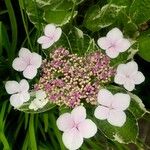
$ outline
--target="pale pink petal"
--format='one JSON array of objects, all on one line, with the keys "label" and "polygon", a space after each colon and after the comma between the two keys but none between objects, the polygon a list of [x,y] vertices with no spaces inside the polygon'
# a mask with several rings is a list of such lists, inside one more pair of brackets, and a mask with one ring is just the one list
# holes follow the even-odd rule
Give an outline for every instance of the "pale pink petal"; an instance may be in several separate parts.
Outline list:
[{"label": "pale pink petal", "polygon": [[23,58],[26,62],[28,62],[30,58],[31,52],[30,53],[29,49],[25,48],[21,48],[19,52],[19,57]]},{"label": "pale pink petal", "polygon": [[124,88],[129,91],[130,91],[134,90],[135,86],[135,85],[132,80],[126,79],[126,81],[124,85]]},{"label": "pale pink petal", "polygon": [[99,38],[97,42],[100,48],[104,49],[104,50],[108,49],[111,45],[111,44],[107,38],[105,37],[101,37],[103,38]]},{"label": "pale pink petal", "polygon": [[109,108],[103,106],[99,106],[95,109],[94,114],[94,116],[98,119],[103,120],[107,119],[109,114]]},{"label": "pale pink petal", "polygon": [[60,129],[58,130],[65,131],[70,130],[72,127],[73,129],[74,123],[73,119],[70,113],[65,113],[60,116],[58,117],[60,118],[58,118],[56,123],[58,128]]},{"label": "pale pink petal", "polygon": [[55,34],[56,26],[53,24],[49,24],[45,26],[44,30],[44,34],[49,37],[53,36],[54,32]]},{"label": "pale pink petal", "polygon": [[62,139],[64,144],[66,147],[67,148],[70,150],[76,150],[80,148],[83,142],[83,138],[80,132],[75,128],[72,129],[63,133]]},{"label": "pale pink petal", "polygon": [[56,28],[56,30],[53,36],[54,36],[54,40],[55,42],[58,41],[61,36],[62,32],[61,28]]},{"label": "pale pink petal", "polygon": [[118,93],[114,95],[114,100],[112,104],[112,108],[114,108],[118,110],[124,110],[128,108],[130,103],[130,96],[128,94]]},{"label": "pale pink petal", "polygon": [[114,78],[114,82],[121,85],[125,83],[126,77],[124,75],[117,73],[119,74],[116,74]]},{"label": "pale pink petal", "polygon": [[110,113],[108,119],[107,118],[108,121],[111,125],[120,127],[123,126],[126,120],[126,114],[122,111],[120,111],[113,109],[109,111],[111,112]]},{"label": "pale pink petal", "polygon": [[19,94],[14,94],[12,95],[11,95],[10,99],[10,103],[13,107],[18,108],[23,104],[23,97]]},{"label": "pale pink petal", "polygon": [[29,101],[30,97],[30,94],[27,92],[21,92],[20,94],[22,98],[22,101],[25,102]]},{"label": "pale pink petal", "polygon": [[19,84],[20,88],[19,87],[20,92],[24,91],[28,91],[29,89],[29,83],[26,81],[28,80],[22,79]]},{"label": "pale pink petal", "polygon": [[134,84],[142,84],[140,83],[144,82],[145,78],[143,74],[143,72],[142,74],[139,70],[138,72],[132,75],[132,78],[134,82]]},{"label": "pale pink petal", "polygon": [[41,66],[42,62],[42,57],[38,54],[33,52],[31,55],[30,62],[31,65],[35,66],[35,68],[39,68]]},{"label": "pale pink petal", "polygon": [[78,127],[79,132],[81,133],[84,138],[90,138],[94,136],[97,132],[97,127],[95,123],[91,120],[90,119],[86,119],[86,120],[79,124]]},{"label": "pale pink petal", "polygon": [[126,66],[126,71],[129,76],[130,74],[130,76],[138,71],[138,66],[136,62],[135,61],[131,61],[127,63]]},{"label": "pale pink petal", "polygon": [[78,106],[76,107],[72,110],[71,114],[75,123],[77,124],[85,120],[86,116],[86,109],[82,106]]},{"label": "pale pink petal", "polygon": [[5,85],[5,88],[8,94],[14,94],[18,92],[19,90],[19,83],[15,81],[7,81]]},{"label": "pale pink petal", "polygon": [[119,40],[116,44],[115,49],[120,52],[124,52],[129,49],[129,48],[131,45],[131,44],[128,39],[125,39],[123,38]]},{"label": "pale pink petal", "polygon": [[40,44],[42,44],[49,43],[49,42],[51,39],[49,37],[45,36],[40,36],[42,37],[38,38],[37,42]]},{"label": "pale pink petal", "polygon": [[52,40],[48,42],[50,43],[46,43],[42,44],[42,49],[46,49],[53,45],[54,44],[54,40],[52,38]]},{"label": "pale pink petal", "polygon": [[116,58],[119,54],[119,52],[114,48],[112,47],[106,50],[106,54],[111,58]]},{"label": "pale pink petal", "polygon": [[12,65],[13,68],[17,71],[23,71],[27,66],[28,65],[26,61],[25,62],[23,58],[22,60],[21,56],[20,58],[18,57],[14,59]]},{"label": "pale pink petal", "polygon": [[117,73],[120,74],[125,75],[127,70],[126,64],[122,64],[118,65],[117,69]]},{"label": "pale pink petal", "polygon": [[104,106],[108,106],[108,108],[111,104],[113,97],[112,93],[109,91],[105,89],[101,89],[98,93],[98,100],[99,104],[100,104]]},{"label": "pale pink petal", "polygon": [[123,35],[121,31],[117,28],[114,28],[108,32],[106,36],[109,40],[113,43],[121,39],[122,37],[123,39]]},{"label": "pale pink petal", "polygon": [[30,65],[23,71],[23,76],[28,79],[32,79],[36,76],[37,72],[37,70],[34,66]]}]

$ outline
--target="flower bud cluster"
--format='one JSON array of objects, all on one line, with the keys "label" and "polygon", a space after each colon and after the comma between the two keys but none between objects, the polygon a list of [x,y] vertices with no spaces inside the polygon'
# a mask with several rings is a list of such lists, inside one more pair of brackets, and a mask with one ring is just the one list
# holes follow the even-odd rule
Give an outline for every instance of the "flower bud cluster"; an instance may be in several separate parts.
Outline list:
[{"label": "flower bud cluster", "polygon": [[92,105],[96,105],[97,101],[97,94],[102,84],[107,83],[110,81],[115,72],[113,68],[109,66],[110,61],[109,57],[108,57],[100,52],[97,51],[87,55],[86,57],[80,57],[76,55],[78,54],[70,54],[69,51],[64,48],[58,48],[50,54],[50,59],[48,60],[44,60],[42,64],[42,69],[41,76],[39,81],[35,86],[36,91],[41,89],[45,91],[50,101],[58,105],[64,105],[68,106],[72,108],[79,105],[83,102],[86,101],[87,103],[91,103]]}]

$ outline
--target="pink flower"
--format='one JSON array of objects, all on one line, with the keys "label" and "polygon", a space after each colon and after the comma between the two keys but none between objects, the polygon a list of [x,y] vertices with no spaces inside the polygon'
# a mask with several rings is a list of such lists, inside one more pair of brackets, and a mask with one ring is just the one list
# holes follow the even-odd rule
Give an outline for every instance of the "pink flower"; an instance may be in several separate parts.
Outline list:
[{"label": "pink flower", "polygon": [[98,94],[98,102],[100,105],[96,108],[94,113],[95,117],[101,120],[103,120],[107,119],[108,122],[112,125],[120,127],[125,123],[126,119],[126,115],[124,111],[125,110],[127,109],[130,103],[130,96],[128,94],[118,93],[114,95],[109,91],[105,89],[101,89]]},{"label": "pink flower", "polygon": [[114,28],[108,32],[106,36],[107,37],[102,37],[98,39],[98,43],[99,47],[105,50],[106,50],[106,54],[111,58],[116,58],[119,54],[121,52],[125,52],[131,45],[131,44],[128,39],[123,38],[123,35],[121,31],[117,28]]},{"label": "pink flower", "polygon": [[49,48],[49,47],[55,43],[57,41],[58,41],[62,33],[62,32],[61,28],[55,28],[57,27],[53,24],[49,24],[45,26],[44,31],[44,36],[42,36],[39,38],[38,38],[37,42],[40,44],[42,44],[42,48],[45,49]]},{"label": "pink flower", "polygon": [[41,66],[42,60],[41,56],[38,54],[34,52],[32,54],[28,49],[24,48],[21,48],[19,52],[19,57],[15,58],[12,64],[12,67],[16,70],[21,72],[22,70],[23,72],[24,77],[29,78],[27,79],[32,79],[36,76],[37,72],[37,69]]},{"label": "pink flower", "polygon": [[8,94],[12,94],[10,98],[10,101],[11,105],[15,107],[15,108],[19,108],[23,103],[28,101],[30,99],[30,95],[28,91],[29,90],[29,86],[28,82],[24,79],[22,79],[19,83],[16,81],[7,81],[5,85],[5,88]]},{"label": "pink flower", "polygon": [[138,70],[138,66],[136,62],[132,61],[130,62],[129,62],[126,64],[120,64],[117,68],[117,74],[115,75],[114,82],[118,84],[123,85],[125,89],[129,90],[127,91],[132,91],[135,87],[136,84],[142,84],[140,83],[144,82],[145,78],[143,74],[139,71]]},{"label": "pink flower", "polygon": [[65,113],[60,116],[57,121],[57,125],[60,130],[64,132],[62,137],[64,144],[67,148],[71,150],[75,150],[82,146],[83,141],[83,138],[88,138],[92,137],[96,134],[97,130],[97,128],[94,122],[89,119],[86,119],[86,111],[84,107],[83,106],[79,106],[75,108],[74,108],[71,113]]}]

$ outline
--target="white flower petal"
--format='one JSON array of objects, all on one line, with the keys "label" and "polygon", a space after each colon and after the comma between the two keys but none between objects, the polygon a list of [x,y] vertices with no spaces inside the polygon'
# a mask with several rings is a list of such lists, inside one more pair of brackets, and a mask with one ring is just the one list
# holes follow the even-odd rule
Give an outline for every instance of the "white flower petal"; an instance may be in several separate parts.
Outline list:
[{"label": "white flower petal", "polygon": [[124,52],[129,49],[129,48],[131,45],[130,41],[127,39],[122,38],[122,39],[119,40],[116,44],[115,49],[120,52]]},{"label": "white flower petal", "polygon": [[119,52],[115,49],[113,47],[111,48],[110,48],[106,50],[106,54],[111,58],[116,58],[119,54]]},{"label": "white flower petal", "polygon": [[139,71],[133,75],[132,74],[132,78],[134,82],[134,84],[142,84],[140,83],[144,82],[145,78],[143,74]]},{"label": "white flower petal", "polygon": [[29,104],[29,109],[33,110],[32,109],[35,111],[39,109],[38,108],[34,102],[35,101],[31,101],[30,106]]},{"label": "white flower petal", "polygon": [[13,107],[14,105],[14,108],[19,108],[24,102],[24,100],[21,94],[14,94],[12,95],[11,95],[10,99],[10,103]]},{"label": "white flower petal", "polygon": [[123,39],[123,35],[121,31],[119,30],[121,29],[115,28],[114,28],[108,32],[106,36],[108,38],[112,41],[110,42],[115,42],[121,39],[122,37]]},{"label": "white flower petal", "polygon": [[111,125],[120,127],[123,126],[126,120],[126,114],[122,111],[120,111],[113,109],[109,111],[111,112],[110,113],[108,119],[107,118],[108,121]]},{"label": "white flower petal", "polygon": [[130,96],[128,94],[118,93],[114,95],[114,100],[112,104],[112,108],[114,108],[118,110],[124,110],[128,108],[130,103]]},{"label": "white flower petal", "polygon": [[107,119],[109,114],[109,108],[103,106],[99,106],[95,109],[94,114],[94,116],[98,119],[103,120]]},{"label": "white flower petal", "polygon": [[126,72],[129,74],[127,75],[131,75],[130,76],[138,71],[138,66],[136,62],[135,61],[131,61],[127,63],[126,66]]},{"label": "white flower petal", "polygon": [[55,34],[56,26],[53,24],[49,24],[45,26],[44,30],[44,34],[49,37],[53,36],[54,32]]},{"label": "white flower petal", "polygon": [[103,38],[99,38],[97,42],[100,48],[104,49],[105,50],[109,48],[111,46],[109,40],[105,37],[101,37]]},{"label": "white flower petal", "polygon": [[135,86],[135,85],[132,80],[130,80],[126,79],[126,81],[124,85],[124,88],[129,91],[130,91],[134,90]]},{"label": "white flower petal", "polygon": [[34,109],[35,110],[43,108],[48,102],[48,99],[39,99],[35,98],[31,103],[32,103],[31,106],[29,106],[30,109]]},{"label": "white flower petal", "polygon": [[42,62],[42,58],[39,54],[35,53],[32,53],[31,56],[30,60],[31,58],[30,63],[30,64],[34,66],[35,68],[39,68],[41,66]]},{"label": "white flower petal", "polygon": [[74,122],[72,117],[70,113],[65,113],[60,116],[58,117],[60,118],[58,118],[56,123],[58,128],[60,129],[58,130],[64,131],[71,130],[69,129],[73,128]]},{"label": "white flower petal", "polygon": [[45,91],[41,90],[37,90],[39,91],[36,91],[36,98],[39,99],[45,99],[46,98],[46,94]]},{"label": "white flower petal", "polygon": [[18,57],[14,59],[12,65],[13,68],[17,71],[22,71],[27,67],[27,63],[28,62],[24,61],[24,58],[23,60],[20,56],[20,58]]},{"label": "white flower petal", "polygon": [[119,74],[116,74],[114,78],[114,82],[121,85],[125,83],[126,77],[121,74],[117,73]]},{"label": "white flower petal", "polygon": [[53,36],[54,36],[54,40],[55,42],[58,41],[61,36],[62,32],[61,28],[56,28],[56,30]]},{"label": "white flower petal", "polygon": [[22,98],[22,101],[25,102],[29,101],[30,97],[30,94],[27,92],[21,92],[20,94]]},{"label": "white flower petal", "polygon": [[98,93],[98,100],[99,104],[106,106],[108,106],[108,108],[111,104],[113,96],[111,92],[105,89],[101,89]]},{"label": "white flower petal", "polygon": [[42,44],[49,43],[49,42],[51,39],[49,37],[45,36],[40,36],[42,37],[38,38],[37,42],[40,44]]},{"label": "white flower petal", "polygon": [[86,109],[82,106],[78,106],[76,107],[72,110],[71,114],[75,123],[77,124],[85,120],[86,116]]},{"label": "white flower petal", "polygon": [[24,77],[28,79],[32,79],[36,76],[37,72],[37,70],[34,66],[30,65],[23,71],[23,73]]},{"label": "white flower petal", "polygon": [[50,47],[50,46],[54,44],[54,40],[53,39],[47,43],[42,44],[42,49],[46,49]]},{"label": "white flower petal", "polygon": [[29,49],[25,48],[21,48],[19,52],[19,57],[23,58],[26,62],[28,62],[30,58],[31,52],[30,53]]},{"label": "white flower petal", "polygon": [[79,124],[78,127],[79,132],[81,133],[84,138],[90,138],[94,136],[97,132],[97,127],[95,123],[91,120],[90,119],[86,119],[86,120]]},{"label": "white flower petal", "polygon": [[67,148],[70,150],[76,150],[80,148],[83,142],[83,138],[80,132],[75,128],[72,129],[63,133],[62,139],[64,144],[66,147]]},{"label": "white flower petal", "polygon": [[14,94],[18,92],[19,90],[19,83],[16,81],[7,81],[5,85],[5,88],[8,94]]},{"label": "white flower petal", "polygon": [[126,64],[119,64],[117,68],[117,74],[123,74],[121,75],[125,76],[127,69]]},{"label": "white flower petal", "polygon": [[29,89],[29,82],[28,84],[27,80],[23,79],[19,82],[20,89],[19,87],[20,92],[24,91],[28,91]]}]

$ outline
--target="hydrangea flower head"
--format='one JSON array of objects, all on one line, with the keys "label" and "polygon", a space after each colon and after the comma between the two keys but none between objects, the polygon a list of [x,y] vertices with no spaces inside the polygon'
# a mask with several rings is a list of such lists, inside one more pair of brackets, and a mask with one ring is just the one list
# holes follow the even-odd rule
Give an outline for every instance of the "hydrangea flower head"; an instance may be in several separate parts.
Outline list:
[{"label": "hydrangea flower head", "polygon": [[145,78],[143,74],[139,71],[138,70],[138,66],[136,62],[134,61],[130,61],[132,62],[128,62],[127,64],[120,64],[117,68],[116,74],[114,80],[115,83],[125,86],[123,87],[129,91],[132,91],[135,87],[135,85],[139,84],[143,82],[144,82]]},{"label": "hydrangea flower head", "polygon": [[108,122],[112,125],[120,127],[123,126],[126,120],[126,115],[124,111],[125,110],[127,109],[130,103],[130,96],[128,94],[118,93],[117,93],[114,95],[109,91],[105,89],[101,89],[98,94],[98,102],[100,105],[96,108],[94,113],[95,117],[101,120],[103,120],[107,119]]},{"label": "hydrangea flower head", "polygon": [[[43,90],[46,92],[47,96],[50,101],[51,102],[58,105],[65,105],[70,107],[73,108],[77,106],[81,105],[81,101],[83,100],[93,105],[97,104],[96,98],[100,87],[100,83],[107,83],[111,80],[110,79],[114,74],[114,69],[111,67],[109,65],[110,60],[108,56],[105,55],[100,52],[94,52],[90,54],[85,57],[80,57],[75,54],[70,54],[69,51],[63,48],[59,48],[55,50],[50,54],[50,60],[44,60],[42,65],[42,69],[41,76],[39,82],[35,85],[35,89],[38,90]],[[94,60],[97,59],[97,61]]]},{"label": "hydrangea flower head", "polygon": [[29,86],[28,82],[24,79],[22,79],[19,83],[16,81],[7,81],[5,85],[5,88],[8,94],[12,94],[10,98],[10,102],[13,107],[14,105],[14,108],[19,108],[23,103],[28,101],[30,99],[30,95],[28,91],[29,90]]},{"label": "hydrangea flower head", "polygon": [[57,27],[53,24],[49,24],[45,26],[44,31],[44,35],[39,38],[38,38],[37,42],[40,44],[42,44],[42,49],[46,49],[48,48],[56,42],[58,41],[61,36],[62,32],[61,28],[59,27]]},{"label": "hydrangea flower head", "polygon": [[78,106],[74,108],[71,113],[65,113],[60,116],[57,120],[57,125],[59,129],[60,130],[64,132],[62,137],[64,145],[70,150],[75,150],[81,147],[81,146],[83,142],[83,138],[89,138],[93,137],[96,133],[97,132],[97,128],[95,124],[92,120],[88,119],[86,119],[86,111],[84,107],[82,106]]},{"label": "hydrangea flower head", "polygon": [[102,37],[98,39],[98,43],[99,47],[105,50],[106,50],[106,54],[111,58],[116,58],[119,54],[121,52],[125,52],[131,45],[131,44],[127,38],[126,40],[123,36],[122,32],[117,28],[114,28],[108,32],[106,36],[107,37]]},{"label": "hydrangea flower head", "polygon": [[32,53],[26,48],[21,48],[19,52],[19,57],[15,58],[12,64],[12,67],[17,71],[23,72],[24,77],[28,79],[33,79],[36,75],[37,74],[37,70],[41,65],[42,61],[42,57],[38,54],[34,52]]}]

